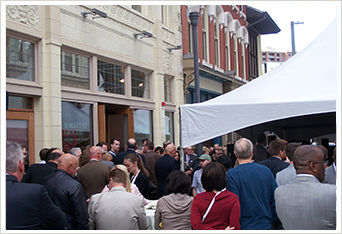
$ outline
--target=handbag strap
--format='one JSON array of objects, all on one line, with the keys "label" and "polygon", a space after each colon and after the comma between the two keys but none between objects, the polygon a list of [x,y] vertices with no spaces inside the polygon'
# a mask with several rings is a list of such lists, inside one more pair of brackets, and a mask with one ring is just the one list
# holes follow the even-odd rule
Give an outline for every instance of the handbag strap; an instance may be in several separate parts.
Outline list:
[{"label": "handbag strap", "polygon": [[222,192],[226,190],[226,188],[224,188],[224,189],[220,191],[217,193],[216,194],[213,198],[210,204],[209,205],[209,206],[206,211],[202,218],[202,223],[203,223],[208,214],[212,207],[215,201],[215,198]]}]

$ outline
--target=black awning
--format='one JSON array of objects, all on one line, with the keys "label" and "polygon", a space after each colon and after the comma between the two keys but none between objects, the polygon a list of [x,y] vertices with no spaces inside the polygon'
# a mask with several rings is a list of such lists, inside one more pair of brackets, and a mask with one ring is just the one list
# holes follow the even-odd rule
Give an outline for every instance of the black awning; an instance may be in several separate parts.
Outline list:
[{"label": "black awning", "polygon": [[246,27],[252,27],[256,30],[262,35],[267,34],[277,33],[281,31],[281,30],[269,15],[267,12],[258,10],[258,9],[248,6],[246,6],[246,10],[247,22],[250,24]]}]

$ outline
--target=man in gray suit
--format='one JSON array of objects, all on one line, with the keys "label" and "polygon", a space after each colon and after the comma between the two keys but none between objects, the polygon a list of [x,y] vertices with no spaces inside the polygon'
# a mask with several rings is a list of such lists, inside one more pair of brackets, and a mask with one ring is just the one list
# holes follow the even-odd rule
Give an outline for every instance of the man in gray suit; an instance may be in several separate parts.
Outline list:
[{"label": "man in gray suit", "polygon": [[319,230],[336,229],[336,186],[334,185],[321,183],[324,179],[325,171],[325,167],[323,154],[321,150],[315,146],[311,145],[304,145],[297,148],[294,153],[294,160],[293,160],[297,175],[296,179],[292,183],[278,187],[275,191],[276,212],[284,228],[290,230]]},{"label": "man in gray suit", "polygon": [[302,143],[298,142],[291,142],[286,146],[285,151],[286,155],[290,161],[290,165],[286,168],[280,171],[276,174],[276,181],[279,187],[280,186],[281,186],[292,182],[296,177],[296,171],[293,164],[293,156],[294,152],[298,147],[302,145]]},{"label": "man in gray suit", "polygon": [[94,194],[90,199],[88,207],[89,219],[89,230],[146,230],[148,227],[145,210],[142,197],[132,193],[126,192],[125,188],[127,184],[127,176],[125,172],[119,169],[115,168],[110,171],[109,175],[110,179],[109,186],[110,191],[105,193]]},{"label": "man in gray suit", "polygon": [[323,182],[324,183],[332,184],[336,184],[336,148],[335,146],[333,153],[333,158],[334,162],[327,168],[326,169],[325,174],[325,178]]}]

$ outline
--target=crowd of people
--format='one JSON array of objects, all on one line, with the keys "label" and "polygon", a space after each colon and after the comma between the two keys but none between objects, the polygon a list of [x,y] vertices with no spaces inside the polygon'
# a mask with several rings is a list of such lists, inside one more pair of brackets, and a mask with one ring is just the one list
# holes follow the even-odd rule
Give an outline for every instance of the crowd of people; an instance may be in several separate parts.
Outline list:
[{"label": "crowd of people", "polygon": [[93,146],[83,149],[76,147],[65,152],[57,148],[43,148],[40,152],[41,162],[37,163],[25,168],[25,156],[26,148],[15,142],[7,141],[6,146],[6,229],[37,229],[54,230],[58,229],[79,230],[147,230],[149,223],[146,216],[145,206],[155,201],[154,229],[159,230],[320,230],[336,229],[336,146],[333,152],[333,164],[327,164],[328,150],[322,145],[310,145],[278,139],[272,141],[266,147],[264,134],[260,134],[255,145],[248,139],[242,138],[223,147],[216,144],[211,147],[203,146],[203,154],[199,155],[195,154],[193,146],[184,148],[184,160],[181,160],[181,149],[169,141],[165,141],[162,146],[155,146],[152,142],[145,138],[139,146],[134,138],[127,139],[126,150],[119,153],[121,143],[119,139],[113,138],[109,144],[103,141]]}]

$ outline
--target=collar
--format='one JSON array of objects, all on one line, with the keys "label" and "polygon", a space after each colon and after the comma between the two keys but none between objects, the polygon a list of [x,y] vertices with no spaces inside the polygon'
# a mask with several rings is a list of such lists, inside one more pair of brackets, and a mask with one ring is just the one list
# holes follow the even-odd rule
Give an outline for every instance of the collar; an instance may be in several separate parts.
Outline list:
[{"label": "collar", "polygon": [[94,159],[90,159],[90,161],[95,161],[100,162],[98,160],[93,158]]},{"label": "collar", "polygon": [[271,156],[278,159],[282,161],[282,159],[280,157],[276,156]]},{"label": "collar", "polygon": [[113,187],[110,191],[111,192],[119,191],[124,192],[126,192],[126,189],[122,186],[117,186]]},{"label": "collar", "polygon": [[297,174],[297,176],[302,177],[311,177],[316,178],[314,175],[310,174]]}]

